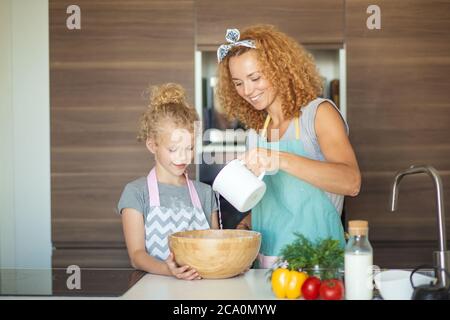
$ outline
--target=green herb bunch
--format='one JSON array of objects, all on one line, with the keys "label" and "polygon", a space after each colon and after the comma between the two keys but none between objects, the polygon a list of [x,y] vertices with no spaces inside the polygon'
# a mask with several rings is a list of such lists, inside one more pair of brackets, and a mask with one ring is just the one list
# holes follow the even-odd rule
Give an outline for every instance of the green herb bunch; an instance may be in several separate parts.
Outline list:
[{"label": "green herb bunch", "polygon": [[[286,261],[288,264],[288,268],[292,270],[307,269],[310,275],[315,272],[311,269],[318,267],[322,269],[335,270],[342,268],[344,264],[344,250],[341,246],[339,241],[331,238],[319,239],[314,243],[301,234],[295,233],[296,239],[291,244],[285,245],[281,251],[280,261]],[[328,278],[332,277],[332,275],[324,275]]]}]

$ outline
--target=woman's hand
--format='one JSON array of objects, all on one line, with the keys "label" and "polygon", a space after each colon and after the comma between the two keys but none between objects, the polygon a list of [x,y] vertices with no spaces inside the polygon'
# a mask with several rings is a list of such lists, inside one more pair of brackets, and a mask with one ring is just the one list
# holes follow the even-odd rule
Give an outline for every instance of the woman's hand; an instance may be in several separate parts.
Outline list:
[{"label": "woman's hand", "polygon": [[173,276],[179,279],[190,280],[202,279],[199,275],[196,270],[186,265],[187,266],[178,267],[178,266],[174,260],[174,256],[172,252],[171,252],[169,256],[165,261],[169,269]]},{"label": "woman's hand", "polygon": [[254,148],[238,156],[238,160],[243,160],[247,168],[249,168],[255,175],[259,176],[263,172],[269,172],[274,173],[279,170],[280,165],[279,152],[275,150],[266,149],[262,148]]}]

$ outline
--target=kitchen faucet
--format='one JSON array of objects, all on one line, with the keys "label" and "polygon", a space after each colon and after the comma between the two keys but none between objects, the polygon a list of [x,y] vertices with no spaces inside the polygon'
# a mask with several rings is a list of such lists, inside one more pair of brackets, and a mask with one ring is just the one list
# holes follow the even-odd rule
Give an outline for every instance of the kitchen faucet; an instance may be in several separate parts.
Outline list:
[{"label": "kitchen faucet", "polygon": [[445,213],[442,182],[440,176],[434,167],[427,165],[414,166],[414,165],[409,168],[398,172],[395,177],[392,189],[391,212],[393,212],[397,209],[398,197],[398,190],[400,182],[404,176],[413,174],[426,173],[433,179],[437,198],[437,214],[439,238],[439,251],[434,251],[434,262],[439,268],[437,277],[439,285],[440,283],[443,287],[448,288],[450,284],[447,276],[445,270],[450,271],[450,251],[447,251],[445,220]]}]

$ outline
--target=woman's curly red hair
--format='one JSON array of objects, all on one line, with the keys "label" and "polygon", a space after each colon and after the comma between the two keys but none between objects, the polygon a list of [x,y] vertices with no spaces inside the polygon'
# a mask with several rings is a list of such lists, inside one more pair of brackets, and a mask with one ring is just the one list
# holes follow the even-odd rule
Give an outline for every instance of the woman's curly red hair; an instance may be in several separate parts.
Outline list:
[{"label": "woman's curly red hair", "polygon": [[262,128],[267,114],[265,110],[259,111],[254,108],[238,94],[229,72],[229,61],[231,57],[240,55],[250,50],[255,50],[263,76],[274,86],[277,93],[281,98],[283,113],[286,119],[291,119],[299,116],[301,107],[305,106],[320,95],[323,89],[323,84],[313,58],[297,41],[270,25],[255,25],[244,29],[241,33],[240,40],[253,40],[256,45],[256,49],[239,46],[233,47],[227,55],[218,65],[218,83],[216,89],[216,93],[222,108],[230,119],[237,119],[248,128],[252,128],[258,130]]}]

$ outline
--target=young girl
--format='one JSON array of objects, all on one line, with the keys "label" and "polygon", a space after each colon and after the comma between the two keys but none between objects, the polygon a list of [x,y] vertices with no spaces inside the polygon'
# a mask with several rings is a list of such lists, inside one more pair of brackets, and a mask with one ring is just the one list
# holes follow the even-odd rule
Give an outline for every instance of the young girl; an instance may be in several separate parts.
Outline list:
[{"label": "young girl", "polygon": [[180,85],[169,83],[153,88],[150,105],[142,117],[138,141],[145,141],[147,149],[154,155],[155,165],[147,176],[142,177],[127,184],[124,189],[118,204],[118,210],[121,214],[124,232],[128,253],[133,267],[151,273],[165,275],[171,275],[181,279],[191,280],[200,278],[196,270],[187,266],[177,266],[168,246],[168,236],[174,232],[197,229],[219,228],[217,212],[218,208],[213,191],[209,185],[187,179],[186,169],[193,159],[194,141],[194,122],[198,120],[198,116],[194,108],[187,104],[184,90]]}]

